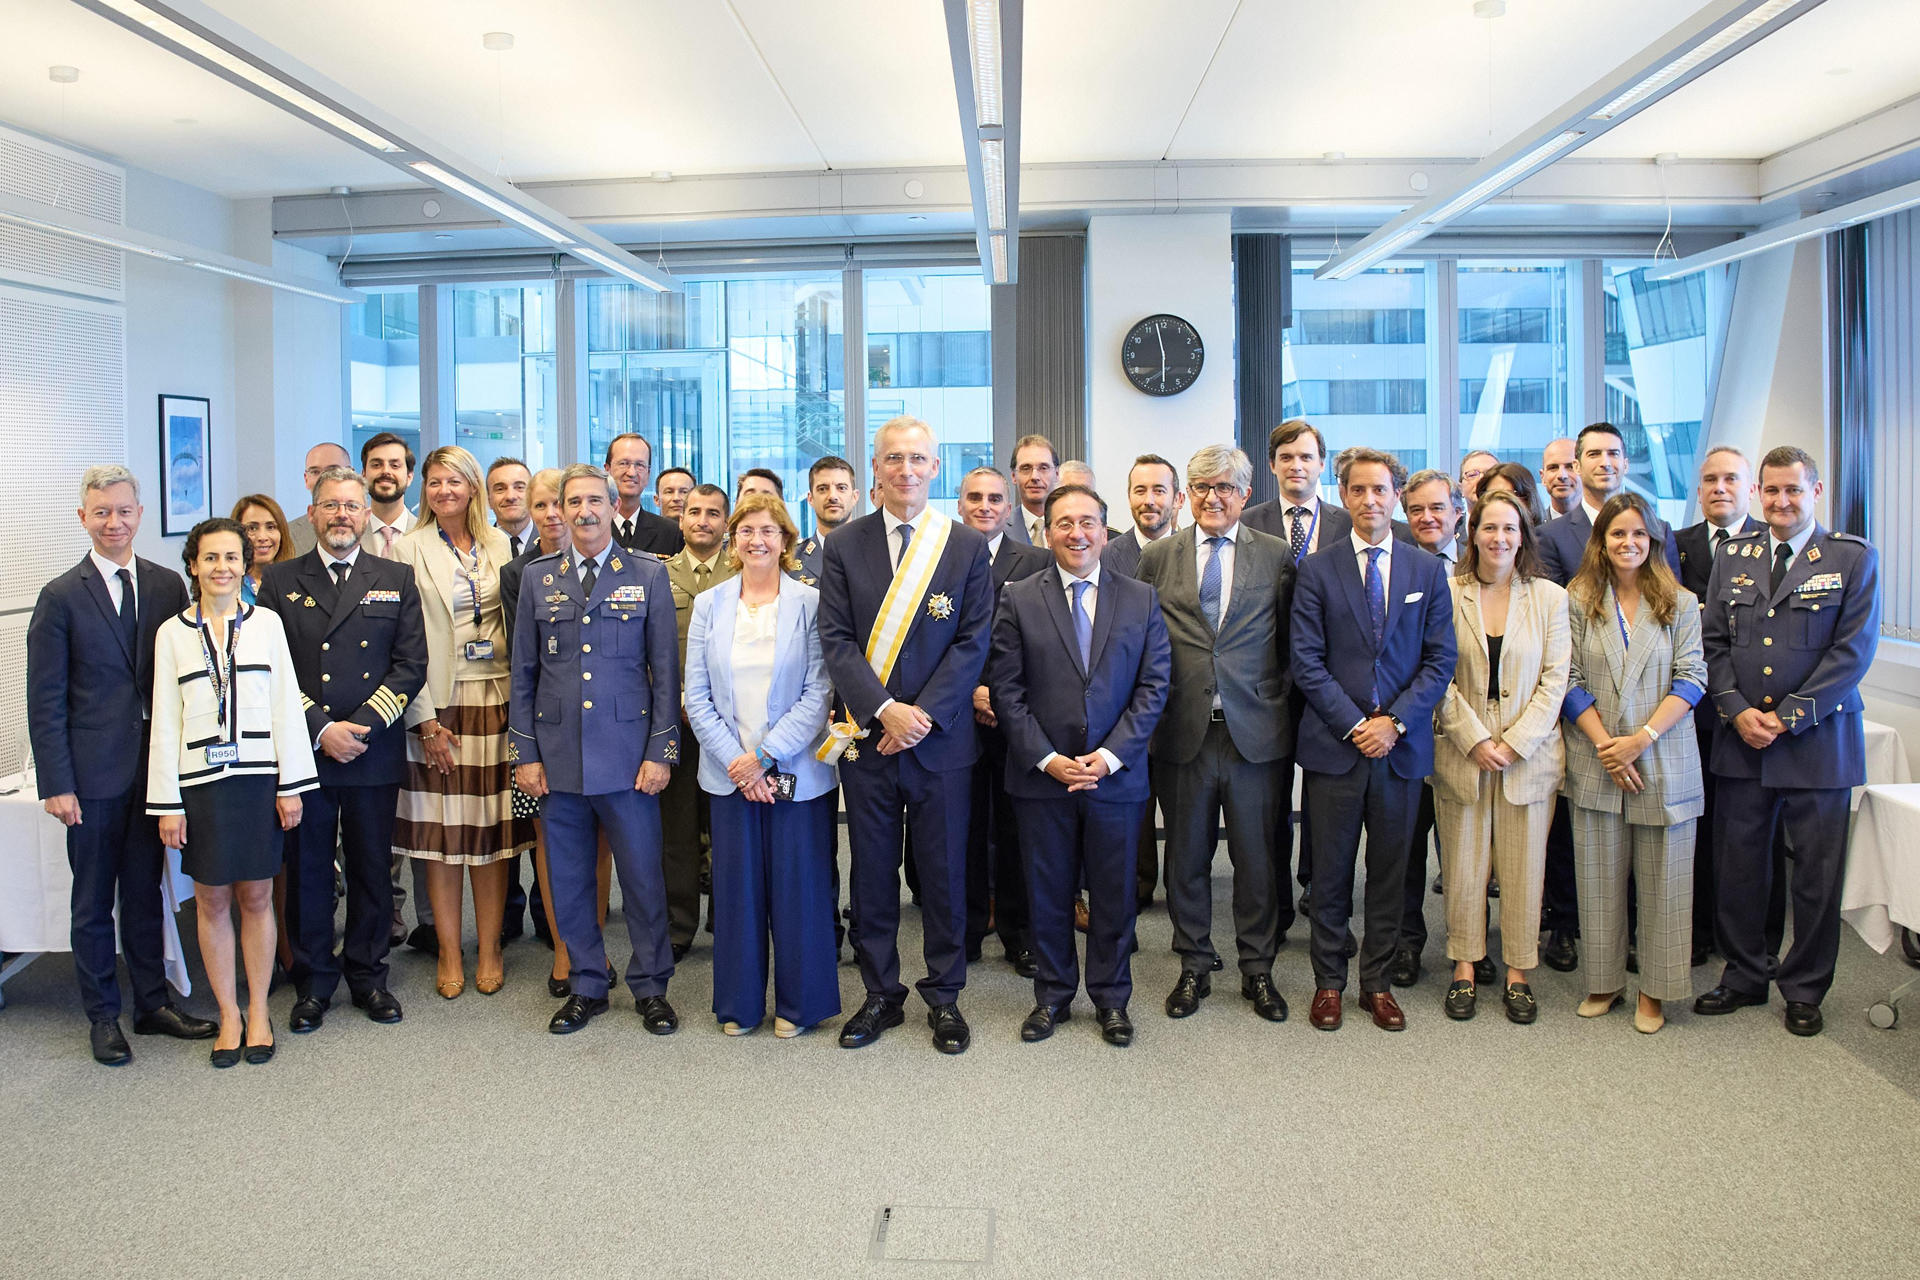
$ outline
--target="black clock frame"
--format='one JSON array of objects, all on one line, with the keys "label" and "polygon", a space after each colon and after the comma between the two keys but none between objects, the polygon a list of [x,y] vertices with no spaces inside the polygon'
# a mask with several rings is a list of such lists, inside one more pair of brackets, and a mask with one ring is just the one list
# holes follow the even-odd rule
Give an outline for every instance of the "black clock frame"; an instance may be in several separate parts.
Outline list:
[{"label": "black clock frame", "polygon": [[[1123,374],[1135,389],[1150,396],[1169,397],[1189,389],[1197,380],[1204,366],[1204,341],[1193,324],[1182,317],[1169,313],[1157,313],[1143,318],[1130,327],[1122,343],[1120,355]],[[1138,341],[1142,342],[1161,322],[1172,322],[1191,336],[1192,360],[1182,360],[1182,368],[1191,367],[1191,374],[1176,385],[1150,385],[1159,374],[1136,376],[1128,356],[1130,348]]]}]

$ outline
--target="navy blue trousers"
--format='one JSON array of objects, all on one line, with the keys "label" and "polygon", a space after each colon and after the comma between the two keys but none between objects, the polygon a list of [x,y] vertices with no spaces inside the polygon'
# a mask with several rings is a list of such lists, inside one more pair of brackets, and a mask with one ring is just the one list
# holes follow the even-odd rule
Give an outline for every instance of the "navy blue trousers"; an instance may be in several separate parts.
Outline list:
[{"label": "navy blue trousers", "polygon": [[1317,989],[1345,990],[1349,974],[1345,948],[1352,911],[1358,851],[1363,828],[1366,838],[1366,876],[1363,902],[1364,932],[1357,958],[1362,992],[1389,991],[1388,967],[1399,937],[1405,898],[1406,866],[1423,780],[1399,777],[1386,759],[1362,759],[1345,774],[1306,772],[1304,803],[1312,823],[1312,873],[1310,958]]},{"label": "navy blue trousers", "polygon": [[865,990],[895,1002],[904,1001],[897,936],[900,913],[900,874],[904,828],[911,825],[922,907],[923,951],[929,974],[915,986],[930,1007],[953,1003],[965,984],[966,856],[970,818],[971,766],[934,773],[921,768],[908,751],[889,756],[863,750],[860,761],[841,770],[841,784],[847,808],[852,859],[849,892],[855,927],[852,936]]},{"label": "navy blue trousers", "polygon": [[981,754],[973,769],[971,781],[972,814],[967,845],[967,939],[970,950],[981,943],[989,931],[989,918],[1009,957],[1028,947],[1027,891],[1023,881],[1022,859],[1015,818],[1016,803],[1005,791],[1006,743],[997,729],[980,730]]},{"label": "navy blue trousers", "polygon": [[607,955],[596,909],[598,838],[604,831],[611,851],[632,950],[625,981],[636,998],[664,995],[674,968],[668,935],[661,853],[661,827],[658,797],[633,789],[599,795],[551,792],[542,801],[556,927],[569,952],[571,989],[587,998],[605,997],[609,988]]},{"label": "navy blue trousers", "polygon": [[1717,778],[1714,857],[1717,886],[1717,938],[1726,961],[1721,984],[1744,994],[1765,997],[1772,963],[1767,947],[1778,947],[1780,934],[1770,930],[1769,901],[1776,888],[1775,839],[1783,831],[1789,848],[1788,892],[1792,903],[1794,941],[1772,975],[1784,1000],[1820,1004],[1832,983],[1840,939],[1839,909],[1849,826],[1850,789],[1767,788],[1754,778]]},{"label": "navy blue trousers", "polygon": [[840,1013],[832,874],[834,848],[821,838],[827,829],[820,812],[833,813],[833,793],[803,802],[750,803],[737,793],[710,797],[714,918],[713,1007],[717,1020],[751,1027],[763,1019],[770,957],[774,974],[774,1015],[806,1028]]},{"label": "navy blue trousers", "polygon": [[[302,821],[295,831],[295,851],[288,879],[287,915],[294,960],[291,975],[299,996],[331,1000],[344,973],[351,993],[359,995],[389,986],[388,953],[394,900],[390,864],[399,786],[395,784],[321,788],[302,794]],[[337,842],[346,884],[345,930],[339,955],[334,952],[334,860]]]},{"label": "navy blue trousers", "polygon": [[[163,908],[160,884],[166,861],[156,819],[147,815],[144,765],[135,784],[128,792],[109,798],[79,798],[83,822],[66,830],[69,865],[73,873],[70,940],[83,1007],[90,1021],[116,1019],[123,1010],[117,976],[118,954],[124,950],[137,1015],[168,1003],[164,969]],[[117,896],[119,908],[118,944],[116,938],[114,909]]]},{"label": "navy blue trousers", "polygon": [[1135,938],[1137,839],[1146,801],[1102,801],[1085,792],[1054,799],[1017,799],[1021,814],[1019,832],[1025,867],[1033,948],[1039,969],[1034,984],[1036,1004],[1054,1006],[1071,1004],[1080,982],[1072,907],[1083,880],[1087,890],[1090,920],[1086,946],[1085,986],[1095,1008],[1125,1008],[1131,996],[1130,956]]}]

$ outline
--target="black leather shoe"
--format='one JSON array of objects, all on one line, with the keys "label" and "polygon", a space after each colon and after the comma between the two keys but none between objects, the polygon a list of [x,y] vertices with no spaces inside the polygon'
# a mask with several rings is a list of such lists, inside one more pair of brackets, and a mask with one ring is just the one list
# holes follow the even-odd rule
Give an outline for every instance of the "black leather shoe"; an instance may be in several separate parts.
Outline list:
[{"label": "black leather shoe", "polygon": [[439,947],[437,934],[433,928],[423,924],[415,927],[406,937],[406,945],[423,953],[438,957]]},{"label": "black leather shoe", "polygon": [[1697,1014],[1710,1016],[1728,1014],[1744,1007],[1766,1005],[1768,1001],[1765,995],[1756,996],[1735,990],[1723,984],[1716,986],[1696,999],[1692,1010]]},{"label": "black leather shoe", "polygon": [[844,1025],[838,1039],[841,1047],[853,1049],[866,1046],[878,1040],[885,1030],[902,1025],[904,1021],[903,1005],[888,1000],[882,996],[869,994],[861,1007]]},{"label": "black leather shoe", "polygon": [[1117,1047],[1126,1047],[1131,1044],[1134,1029],[1125,1009],[1097,1009],[1096,1016],[1103,1040]]},{"label": "black leather shoe", "polygon": [[92,1055],[97,1062],[109,1066],[124,1065],[132,1060],[131,1049],[120,1028],[116,1019],[93,1021],[90,1030],[90,1044]]},{"label": "black leather shoe", "polygon": [[1070,1006],[1058,1006],[1036,1005],[1023,1021],[1018,1032],[1022,1041],[1030,1043],[1045,1040],[1052,1035],[1057,1024],[1071,1019]]},{"label": "black leather shoe", "polygon": [[375,989],[352,996],[352,1002],[355,1007],[363,1010],[371,1021],[381,1024],[392,1024],[400,1022],[403,1016],[401,1005],[391,993],[384,989]]},{"label": "black leather shoe", "polygon": [[314,997],[303,997],[295,1001],[289,1019],[289,1030],[297,1034],[306,1034],[320,1029],[329,1006],[328,1002]]},{"label": "black leather shoe", "polygon": [[1495,983],[1497,976],[1495,966],[1489,957],[1483,957],[1473,963],[1474,981],[1477,985],[1491,985]]},{"label": "black leather shoe", "polygon": [[1524,1025],[1533,1023],[1537,1017],[1537,1002],[1527,983],[1508,983],[1505,988],[1503,1000],[1507,1017],[1512,1022]]},{"label": "black leather shoe", "polygon": [[546,980],[550,997],[558,999],[565,999],[572,994],[569,979],[557,979],[549,976]]},{"label": "black leather shoe", "polygon": [[609,1003],[605,997],[593,998],[573,994],[550,1019],[549,1032],[556,1035],[570,1034],[584,1028],[592,1018],[608,1011]]},{"label": "black leather shoe", "polygon": [[1416,985],[1423,971],[1419,954],[1410,947],[1401,947],[1396,950],[1389,967],[1389,977],[1393,986],[1405,988]]},{"label": "black leather shoe", "polygon": [[1818,1005],[1806,1002],[1788,1001],[1785,1008],[1784,1025],[1789,1032],[1798,1036],[1812,1036],[1820,1033],[1825,1025]]},{"label": "black leather shoe", "polygon": [[[245,1062],[250,1065],[262,1065],[272,1061],[276,1047],[276,1042],[271,1040],[261,1045],[243,1044],[242,1053]],[[269,1035],[273,1033],[270,1019],[267,1028]]]},{"label": "black leather shoe", "polygon": [[1269,974],[1243,975],[1242,984],[1242,997],[1251,1002],[1257,1015],[1271,1022],[1284,1022],[1288,1014],[1287,1004],[1274,987]]},{"label": "black leather shoe", "polygon": [[1169,1018],[1185,1018],[1196,1012],[1201,1000],[1210,995],[1211,988],[1210,977],[1207,973],[1188,971],[1183,971],[1175,987],[1166,999],[1165,1010]]},{"label": "black leather shoe", "polygon": [[1009,957],[1017,975],[1028,980],[1037,977],[1039,970],[1037,958],[1032,950],[1022,948]]},{"label": "black leather shoe", "polygon": [[1472,1019],[1476,1013],[1477,990],[1474,982],[1463,979],[1455,979],[1450,984],[1443,1002],[1443,1009],[1450,1020],[1463,1021]]},{"label": "black leather shoe", "polygon": [[676,1012],[664,996],[650,996],[636,998],[636,1007],[648,1032],[661,1036],[673,1034],[679,1028],[679,1020]]},{"label": "black leather shoe", "polygon": [[1567,930],[1550,930],[1544,945],[1540,949],[1541,960],[1550,968],[1560,972],[1571,972],[1577,967],[1578,961],[1577,945],[1571,932]]},{"label": "black leather shoe", "polygon": [[1697,967],[1707,963],[1711,955],[1711,944],[1697,941],[1692,945],[1690,963],[1691,967]]},{"label": "black leather shoe", "polygon": [[243,1043],[227,1049],[216,1047],[210,1051],[210,1064],[217,1069],[227,1069],[236,1066],[240,1061],[244,1045],[244,1026],[243,1029]]},{"label": "black leather shoe", "polygon": [[203,1039],[216,1036],[219,1023],[189,1015],[170,1003],[136,1016],[133,1028],[136,1035],[162,1034],[182,1039]]},{"label": "black leather shoe", "polygon": [[933,1046],[942,1053],[952,1055],[964,1052],[970,1044],[970,1030],[957,1005],[952,1003],[929,1008],[927,1020],[932,1032]]},{"label": "black leather shoe", "polygon": [[690,952],[692,943],[672,943],[670,947],[672,958],[676,964],[685,959]]}]

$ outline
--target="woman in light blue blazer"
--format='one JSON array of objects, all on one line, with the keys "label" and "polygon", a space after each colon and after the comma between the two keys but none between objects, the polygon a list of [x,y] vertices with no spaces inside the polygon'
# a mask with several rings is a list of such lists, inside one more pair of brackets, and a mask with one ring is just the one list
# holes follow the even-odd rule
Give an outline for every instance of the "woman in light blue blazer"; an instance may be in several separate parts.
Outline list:
[{"label": "woman in light blue blazer", "polygon": [[763,1021],[771,935],[776,1036],[792,1037],[840,1012],[834,927],[833,830],[822,808],[834,804],[835,771],[813,755],[827,723],[831,695],[817,627],[818,591],[790,576],[798,533],[780,498],[749,493],[731,514],[727,554],[741,572],[696,597],[689,623],[684,684],[685,713],[701,747],[698,781],[711,800],[714,1011],[727,1035],[746,1034]]}]

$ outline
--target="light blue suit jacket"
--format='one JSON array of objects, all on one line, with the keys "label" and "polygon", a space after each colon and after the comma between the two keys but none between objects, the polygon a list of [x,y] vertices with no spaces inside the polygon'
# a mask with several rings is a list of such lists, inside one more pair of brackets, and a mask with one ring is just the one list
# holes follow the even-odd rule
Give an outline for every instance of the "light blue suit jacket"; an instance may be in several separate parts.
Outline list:
[{"label": "light blue suit jacket", "polygon": [[[826,726],[831,693],[817,626],[819,591],[791,577],[781,575],[774,669],[765,710],[769,727],[761,747],[774,758],[780,771],[796,776],[794,800],[810,800],[832,789],[838,780],[833,767],[818,762],[812,753]],[[744,752],[733,684],[732,654],[742,583],[736,576],[696,596],[689,625],[684,683],[686,717],[702,748],[698,781],[709,794],[726,795],[736,792],[726,766]]]}]

